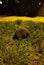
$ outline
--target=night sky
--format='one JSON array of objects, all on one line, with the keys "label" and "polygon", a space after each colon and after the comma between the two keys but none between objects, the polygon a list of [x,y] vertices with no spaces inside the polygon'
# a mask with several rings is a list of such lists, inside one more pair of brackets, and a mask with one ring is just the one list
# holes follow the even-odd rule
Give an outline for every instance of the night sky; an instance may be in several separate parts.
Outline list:
[{"label": "night sky", "polygon": [[[43,14],[44,8],[44,0],[0,0],[0,15],[15,16],[26,16],[33,17],[41,15],[44,16],[44,12]],[[42,14],[41,12],[42,10]],[[40,13],[39,14],[39,12],[40,12]]]}]

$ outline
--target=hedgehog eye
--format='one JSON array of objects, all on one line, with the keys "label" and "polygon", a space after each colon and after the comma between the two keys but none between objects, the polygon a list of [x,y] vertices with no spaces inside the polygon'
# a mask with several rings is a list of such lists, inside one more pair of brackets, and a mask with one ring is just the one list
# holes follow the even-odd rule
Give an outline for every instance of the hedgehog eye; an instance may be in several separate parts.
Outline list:
[{"label": "hedgehog eye", "polygon": [[2,1],[0,0],[0,6],[2,3]]},{"label": "hedgehog eye", "polygon": [[39,4],[38,2],[39,6],[43,3],[39,2]]}]

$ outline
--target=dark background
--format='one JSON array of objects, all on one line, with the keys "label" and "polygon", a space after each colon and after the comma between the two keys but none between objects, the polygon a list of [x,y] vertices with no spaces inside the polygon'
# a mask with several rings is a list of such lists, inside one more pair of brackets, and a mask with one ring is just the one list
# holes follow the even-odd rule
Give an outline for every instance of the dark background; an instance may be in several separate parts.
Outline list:
[{"label": "dark background", "polygon": [[[31,17],[40,16],[44,16],[44,12],[43,14],[44,8],[44,0],[1,0],[2,2],[2,6],[0,3],[0,15],[13,16],[27,16]],[[38,4],[41,3],[41,5]],[[41,12],[42,10],[42,14]]]}]

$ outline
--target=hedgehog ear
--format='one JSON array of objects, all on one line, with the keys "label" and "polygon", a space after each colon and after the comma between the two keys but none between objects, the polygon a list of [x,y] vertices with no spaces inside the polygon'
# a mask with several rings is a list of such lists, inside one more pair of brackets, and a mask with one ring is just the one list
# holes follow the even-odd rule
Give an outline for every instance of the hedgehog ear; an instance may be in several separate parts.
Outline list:
[{"label": "hedgehog ear", "polygon": [[13,38],[15,40],[19,40],[19,39],[17,35],[14,35]]}]

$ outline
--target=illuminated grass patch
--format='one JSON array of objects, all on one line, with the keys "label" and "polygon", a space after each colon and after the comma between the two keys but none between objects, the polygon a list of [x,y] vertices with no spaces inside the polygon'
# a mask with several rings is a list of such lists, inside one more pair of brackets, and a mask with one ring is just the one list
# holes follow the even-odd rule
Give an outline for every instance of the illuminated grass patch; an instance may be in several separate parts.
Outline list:
[{"label": "illuminated grass patch", "polygon": [[[31,21],[27,21],[23,22],[20,20],[15,21],[17,22],[0,22],[0,62],[1,64],[0,65],[44,65],[44,23],[35,23]],[[28,30],[29,32],[29,34],[27,38],[22,39],[22,38],[18,40],[17,39],[13,39],[13,35],[14,37],[16,30],[19,28],[24,28]]]}]

